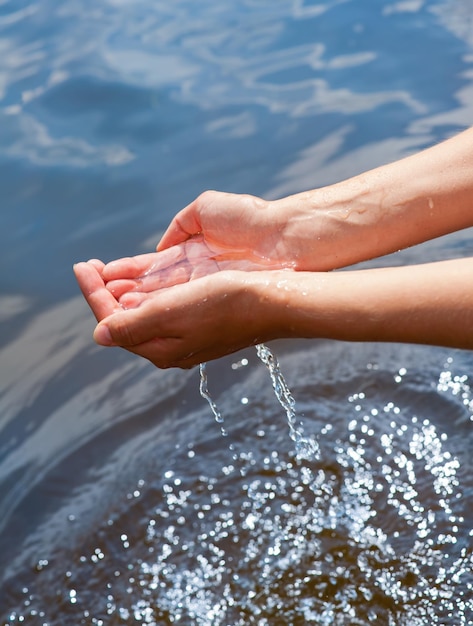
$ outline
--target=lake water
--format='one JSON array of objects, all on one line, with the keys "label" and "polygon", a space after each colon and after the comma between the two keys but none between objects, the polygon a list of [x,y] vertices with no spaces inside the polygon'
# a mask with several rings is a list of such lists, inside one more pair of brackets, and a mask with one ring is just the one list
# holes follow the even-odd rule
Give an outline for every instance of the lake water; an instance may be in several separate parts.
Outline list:
[{"label": "lake water", "polygon": [[[320,459],[296,459],[284,412],[274,397],[269,375],[252,349],[208,365],[208,387],[224,419],[225,437],[199,392],[199,371],[158,370],[127,353],[99,348],[90,340],[94,324],[72,276],[72,263],[92,257],[109,259],[151,250],[173,214],[206,188],[252,193],[271,198],[333,182],[416,151],[469,126],[473,119],[473,5],[470,0],[235,0],[231,3],[149,0],[0,0],[0,261],[0,624],[61,625],[67,624],[326,625],[473,625],[473,471],[473,354],[421,346],[347,344],[323,341],[289,341],[272,344],[294,398],[305,435],[319,441]],[[464,231],[367,265],[411,263],[473,254],[472,231]]]}]

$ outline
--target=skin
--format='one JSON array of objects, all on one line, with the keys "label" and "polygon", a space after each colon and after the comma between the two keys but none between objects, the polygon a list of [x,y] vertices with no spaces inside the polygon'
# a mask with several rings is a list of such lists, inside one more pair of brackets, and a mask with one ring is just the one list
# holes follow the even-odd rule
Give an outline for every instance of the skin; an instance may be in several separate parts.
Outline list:
[{"label": "skin", "polygon": [[471,282],[473,259],[461,259],[407,267],[327,272],[473,225],[473,130],[469,130],[437,146],[335,185],[270,202],[253,196],[206,192],[175,216],[154,253],[118,260],[106,265],[97,260],[75,265],[75,274],[84,295],[99,323],[93,336],[100,345],[121,346],[161,367],[190,367],[256,343],[284,337],[319,337],[353,341],[388,341],[420,343],[473,349],[473,291],[465,288]]},{"label": "skin", "polygon": [[101,268],[101,274],[109,290],[127,309],[141,303],[140,294],[146,294],[227,269],[238,269],[248,271],[271,269],[281,269],[282,264],[260,257],[248,250],[228,249],[218,245],[207,243],[202,235],[194,235],[188,239],[158,253],[150,253],[116,260]]}]

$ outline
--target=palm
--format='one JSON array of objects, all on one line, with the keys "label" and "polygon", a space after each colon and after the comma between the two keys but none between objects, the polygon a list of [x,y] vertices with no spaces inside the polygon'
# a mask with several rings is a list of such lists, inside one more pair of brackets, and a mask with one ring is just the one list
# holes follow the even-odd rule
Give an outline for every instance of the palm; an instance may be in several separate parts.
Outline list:
[{"label": "palm", "polygon": [[248,250],[234,250],[207,243],[202,235],[196,235],[179,244],[158,252],[123,258],[112,262],[102,268],[101,275],[107,289],[120,304],[127,309],[138,305],[158,290],[179,284],[223,270],[234,269],[249,271],[273,268],[270,262],[257,256]]},{"label": "palm", "polygon": [[163,250],[181,243],[198,234],[203,234],[208,246],[215,246],[220,250],[230,250],[244,258],[272,268],[281,268],[293,265],[290,255],[285,249],[281,236],[286,218],[284,211],[277,211],[275,205],[255,196],[211,191],[206,191],[175,216],[158,246],[157,250]]}]

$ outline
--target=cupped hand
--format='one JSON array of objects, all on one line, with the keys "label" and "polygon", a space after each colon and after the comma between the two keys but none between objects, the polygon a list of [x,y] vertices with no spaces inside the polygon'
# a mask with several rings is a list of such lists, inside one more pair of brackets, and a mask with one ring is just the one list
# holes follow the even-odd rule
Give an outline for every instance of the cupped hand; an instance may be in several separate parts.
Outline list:
[{"label": "cupped hand", "polygon": [[291,211],[281,210],[280,204],[247,194],[237,194],[214,191],[206,191],[176,215],[171,222],[156,249],[160,251],[179,244],[198,234],[202,234],[208,245],[228,250],[245,258],[255,260],[275,268],[295,267],[297,254],[287,248],[284,239],[284,231]]},{"label": "cupped hand", "polygon": [[280,272],[256,272],[224,271],[147,294],[137,308],[123,309],[113,295],[105,286],[100,267],[95,261],[76,265],[74,269],[78,281],[84,295],[99,323],[95,329],[94,338],[100,345],[119,346],[147,359],[159,368],[178,367],[187,368],[230,353],[247,346],[271,339],[279,335],[279,319],[276,311],[265,294]]},{"label": "cupped hand", "polygon": [[114,260],[101,268],[100,272],[106,287],[123,307],[130,308],[137,306],[153,292],[227,269],[236,269],[246,271],[277,268],[279,265],[256,255],[252,250],[230,249],[207,242],[202,235],[194,235],[185,241],[162,251]]}]

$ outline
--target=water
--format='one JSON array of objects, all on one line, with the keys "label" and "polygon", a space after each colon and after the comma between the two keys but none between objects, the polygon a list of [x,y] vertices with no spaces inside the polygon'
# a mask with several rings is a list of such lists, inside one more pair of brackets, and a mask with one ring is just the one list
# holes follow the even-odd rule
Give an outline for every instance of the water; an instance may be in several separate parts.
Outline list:
[{"label": "water", "polygon": [[[19,623],[18,614],[31,623],[42,611],[49,621],[61,618],[76,623],[193,623],[197,624],[298,623],[468,624],[471,619],[472,560],[469,510],[468,465],[469,444],[465,439],[471,427],[472,392],[465,380],[452,374],[456,366],[448,357],[434,387],[421,369],[377,370],[374,358],[389,355],[368,351],[371,376],[368,383],[363,372],[337,371],[340,380],[315,379],[316,389],[296,383],[298,403],[307,424],[319,428],[320,458],[315,461],[298,460],[275,407],[277,402],[267,384],[267,370],[255,366],[248,355],[250,374],[231,385],[219,403],[225,412],[228,437],[222,440],[217,423],[212,430],[208,406],[179,420],[181,434],[170,455],[163,456],[169,420],[136,438],[133,449],[140,457],[134,481],[121,482],[131,471],[113,459],[115,503],[101,503],[97,486],[110,489],[110,478],[95,475],[79,492],[70,494],[61,511],[47,519],[31,540],[42,545],[41,558],[22,574],[22,588],[7,589],[20,609],[7,623]],[[304,348],[285,354],[284,365],[295,379],[315,384]],[[87,511],[78,512],[80,499],[89,496],[101,510],[102,520],[84,524]],[[68,525],[67,537],[54,539],[55,551],[48,542],[58,522]],[[244,411],[238,411],[238,398],[252,390]],[[453,422],[448,429],[438,430],[446,411]],[[406,357],[393,349],[389,356],[393,365]],[[333,347],[318,348],[327,361]],[[234,445],[232,457],[225,443],[230,439]],[[359,358],[354,349],[345,359]],[[145,470],[144,459],[154,459]]]},{"label": "water", "polygon": [[[429,145],[472,123],[473,9],[469,0],[328,0],[320,3],[298,0],[239,0],[223,7],[214,2],[78,1],[0,2],[0,177],[2,196],[0,227],[0,624],[301,624],[464,625],[472,623],[473,359],[470,353],[426,347],[347,344],[321,341],[287,341],[268,346],[278,359],[274,382],[253,348],[207,365],[209,389],[224,423],[218,424],[199,392],[199,371],[160,371],[126,353],[95,347],[91,340],[93,322],[73,280],[71,263],[91,257],[112,258],[151,250],[173,214],[206,187],[249,192],[271,198],[335,181]],[[473,255],[471,231],[464,231],[366,265],[401,264]],[[320,447],[313,456],[297,453],[297,433]],[[272,387],[283,371],[288,403],[283,409]]]},{"label": "water", "polygon": [[221,424],[221,434],[225,437],[227,433],[223,426],[224,419],[219,410],[217,405],[213,399],[210,392],[208,388],[208,381],[206,369],[206,363],[201,363],[199,366],[199,371],[200,377],[199,388],[200,394],[208,403],[211,411],[217,423]]},{"label": "water", "polygon": [[304,458],[308,460],[314,460],[318,459],[318,443],[314,440],[307,439],[304,435],[302,423],[297,424],[297,415],[295,407],[295,401],[283,375],[280,369],[277,359],[271,350],[265,344],[258,344],[256,347],[258,357],[267,368],[269,372],[273,388],[278,402],[285,411],[289,428],[289,435],[295,446],[295,453],[298,458]]},{"label": "water", "polygon": [[[304,458],[308,460],[314,460],[318,459],[318,444],[315,440],[311,440],[304,437],[302,423],[297,424],[297,416],[294,399],[279,366],[278,360],[269,347],[263,344],[257,344],[256,349],[258,357],[268,370],[275,395],[286,415],[290,438],[295,444],[295,452],[297,458]],[[207,367],[205,363],[201,363],[199,367],[200,380],[199,387],[200,394],[208,403],[211,411],[217,423],[222,424],[221,429],[222,436],[227,436],[227,432],[223,426],[224,419],[216,403],[213,399],[208,387]],[[247,403],[245,399],[242,403]]]}]

